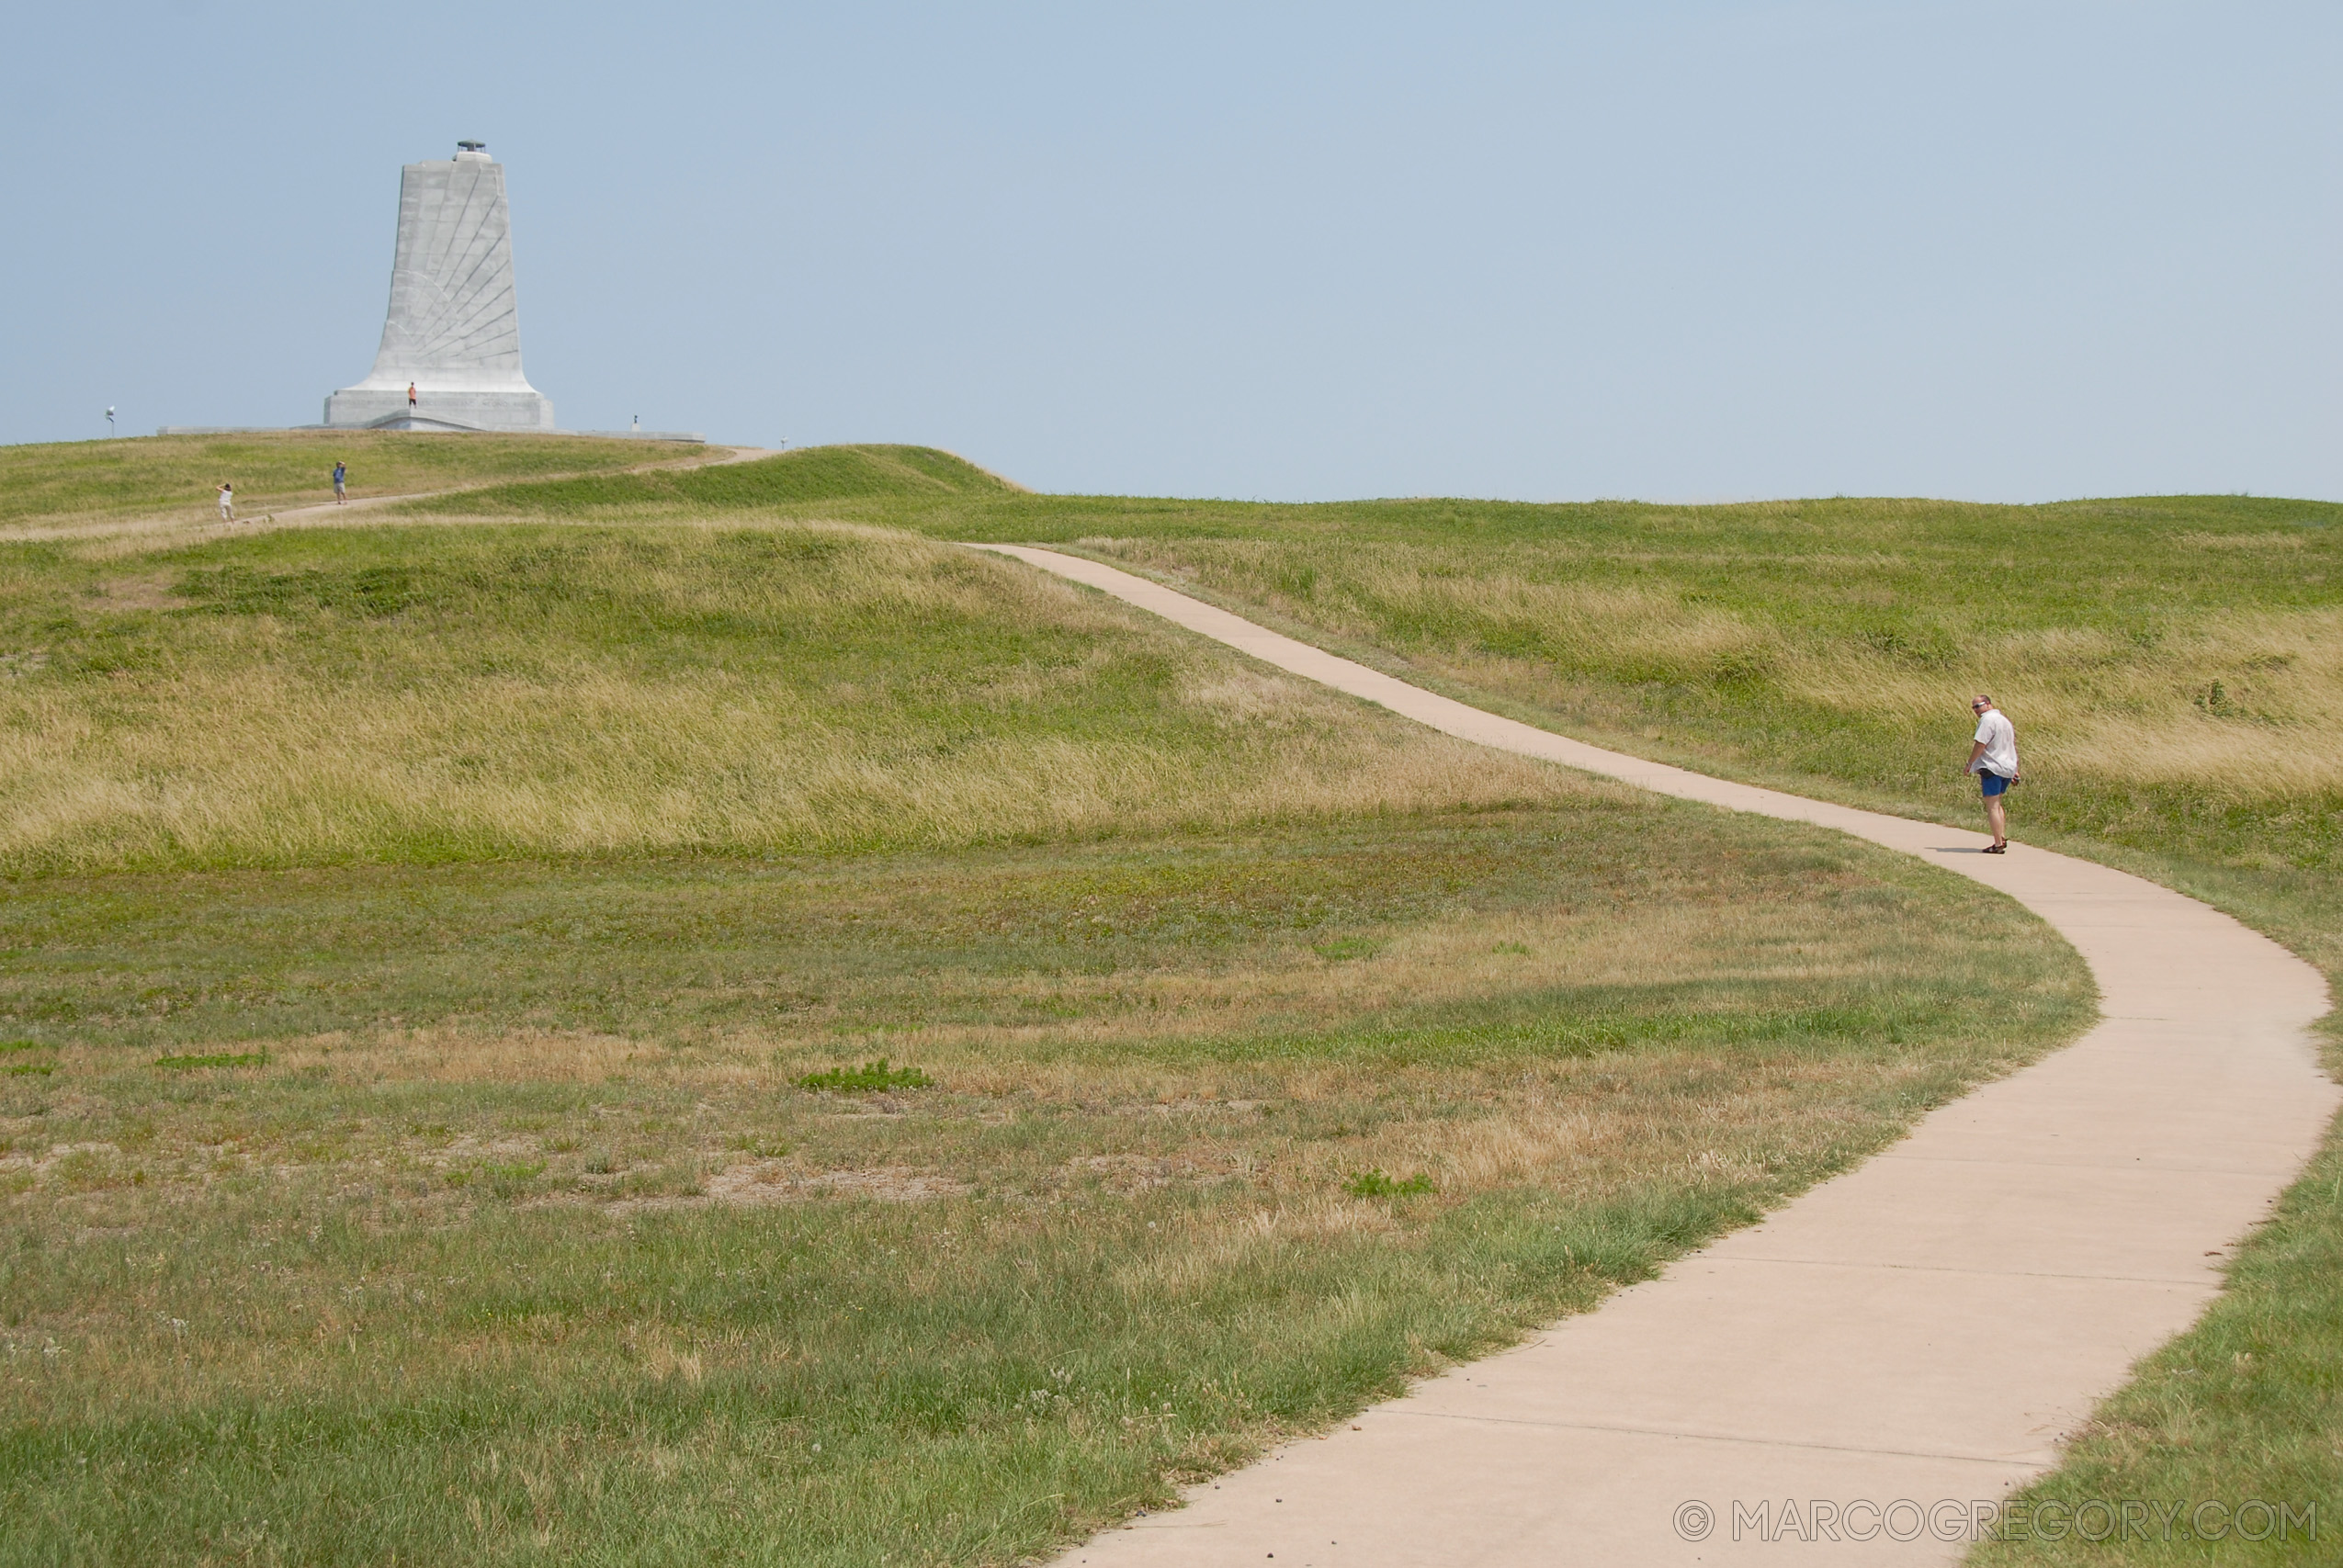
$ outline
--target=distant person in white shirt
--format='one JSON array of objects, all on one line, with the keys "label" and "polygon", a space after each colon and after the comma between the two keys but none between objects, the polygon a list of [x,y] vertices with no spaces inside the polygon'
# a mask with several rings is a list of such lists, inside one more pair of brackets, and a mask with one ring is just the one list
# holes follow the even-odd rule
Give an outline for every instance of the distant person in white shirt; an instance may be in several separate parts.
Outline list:
[{"label": "distant person in white shirt", "polygon": [[218,502],[221,518],[224,522],[232,522],[233,518],[233,497],[232,481],[223,481],[218,488]]},{"label": "distant person in white shirt", "polygon": [[1984,852],[1995,854],[2007,853],[2005,793],[2020,775],[2020,763],[2013,725],[1988,696],[1981,694],[1973,699],[1972,709],[1979,719],[1966,772],[1978,775],[1982,791],[1985,811],[1994,841]]}]

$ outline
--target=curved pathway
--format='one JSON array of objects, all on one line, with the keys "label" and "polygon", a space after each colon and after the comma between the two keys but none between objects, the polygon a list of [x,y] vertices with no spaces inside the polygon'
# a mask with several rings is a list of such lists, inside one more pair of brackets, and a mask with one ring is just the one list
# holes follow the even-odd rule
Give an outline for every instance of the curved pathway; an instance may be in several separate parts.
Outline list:
[{"label": "curved pathway", "polygon": [[[1425,1382],[1322,1440],[1300,1442],[1190,1493],[1186,1508],[1138,1520],[1068,1553],[1063,1563],[1136,1568],[1276,1562],[1280,1568],[1760,1562],[1944,1562],[1964,1552],[1969,1512],[2056,1462],[2056,1446],[2145,1353],[2190,1323],[2220,1288],[2214,1261],[2264,1211],[2314,1148],[2339,1100],[2305,1033],[2328,1003],[2321,976],[2276,944],[2197,901],[2110,868],[2023,846],[1986,858],[1984,836],[1737,784],[1585,745],[1421,690],[1135,576],[1051,550],[981,546],[1108,592],[1282,669],[1333,686],[1454,736],[1726,807],[1824,825],[1925,858],[2002,890],[2044,918],[2083,953],[2101,990],[2102,1020],[2081,1042],[1931,1114],[1884,1154],[1516,1349]],[[1745,1517],[1770,1501],[1765,1527]]]}]

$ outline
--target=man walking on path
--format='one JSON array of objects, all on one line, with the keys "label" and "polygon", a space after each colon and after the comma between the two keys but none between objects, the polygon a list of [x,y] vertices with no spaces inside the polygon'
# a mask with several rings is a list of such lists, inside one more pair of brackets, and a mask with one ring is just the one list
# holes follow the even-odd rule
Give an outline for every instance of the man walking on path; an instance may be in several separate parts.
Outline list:
[{"label": "man walking on path", "polygon": [[2006,853],[2007,844],[2005,794],[2019,775],[2020,766],[2013,725],[1988,696],[1981,694],[1973,699],[1972,709],[1979,719],[1966,771],[1979,776],[1986,818],[1995,841],[1985,853]]},{"label": "man walking on path", "polygon": [[346,468],[344,461],[337,459],[332,477],[334,493],[336,504],[343,504],[345,501],[345,486]]},{"label": "man walking on path", "polygon": [[232,481],[223,481],[218,488],[218,502],[221,518],[223,523],[233,521],[233,497]]}]

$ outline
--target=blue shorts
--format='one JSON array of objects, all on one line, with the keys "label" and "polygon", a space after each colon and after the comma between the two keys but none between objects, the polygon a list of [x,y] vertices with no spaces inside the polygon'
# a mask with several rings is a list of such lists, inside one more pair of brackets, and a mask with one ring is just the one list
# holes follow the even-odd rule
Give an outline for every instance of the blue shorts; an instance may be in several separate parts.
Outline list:
[{"label": "blue shorts", "polygon": [[1992,797],[2003,795],[2008,790],[2012,780],[1986,770],[1980,770],[1979,776],[1982,793],[1985,797]]}]

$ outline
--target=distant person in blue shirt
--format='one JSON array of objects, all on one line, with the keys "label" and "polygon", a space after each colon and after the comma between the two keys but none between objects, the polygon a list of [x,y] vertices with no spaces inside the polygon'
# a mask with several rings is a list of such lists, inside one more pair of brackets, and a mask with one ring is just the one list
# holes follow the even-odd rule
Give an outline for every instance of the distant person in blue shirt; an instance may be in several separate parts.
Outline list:
[{"label": "distant person in blue shirt", "polygon": [[1986,694],[1973,698],[1972,710],[1979,719],[1966,772],[1978,775],[1987,820],[1994,841],[1984,852],[1997,854],[2007,853],[2005,794],[2020,773],[2013,725]]},{"label": "distant person in blue shirt", "polygon": [[345,501],[345,488],[346,468],[343,461],[337,460],[332,475],[333,489],[336,504],[343,504]]}]

